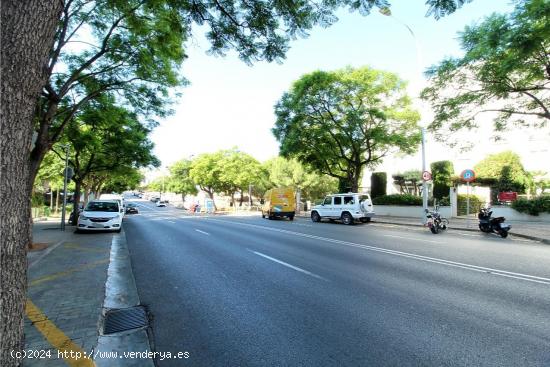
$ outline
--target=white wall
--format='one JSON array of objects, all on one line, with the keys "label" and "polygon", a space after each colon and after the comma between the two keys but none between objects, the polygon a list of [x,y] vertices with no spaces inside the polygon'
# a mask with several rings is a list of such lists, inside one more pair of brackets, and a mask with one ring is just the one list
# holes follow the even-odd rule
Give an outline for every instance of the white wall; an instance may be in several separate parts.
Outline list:
[{"label": "white wall", "polygon": [[512,208],[507,206],[492,206],[493,213],[493,217],[504,216],[507,220],[514,221],[522,221],[539,222],[550,223],[550,214],[544,213],[539,214],[539,216],[534,216],[518,212]]},{"label": "white wall", "polygon": [[[422,206],[404,206],[382,205],[375,205],[374,210],[376,215],[390,216],[403,217],[416,217],[421,218],[425,215]],[[451,206],[443,206],[438,208],[440,213],[443,217],[451,218]]]}]

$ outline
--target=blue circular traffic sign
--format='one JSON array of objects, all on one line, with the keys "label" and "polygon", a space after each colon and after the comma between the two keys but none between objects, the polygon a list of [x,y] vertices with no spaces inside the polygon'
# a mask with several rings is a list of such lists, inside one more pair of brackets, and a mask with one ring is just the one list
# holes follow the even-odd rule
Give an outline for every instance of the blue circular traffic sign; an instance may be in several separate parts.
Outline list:
[{"label": "blue circular traffic sign", "polygon": [[475,180],[476,176],[475,177],[475,172],[471,169],[467,169],[463,171],[462,171],[460,175],[460,178],[465,182],[471,182]]}]

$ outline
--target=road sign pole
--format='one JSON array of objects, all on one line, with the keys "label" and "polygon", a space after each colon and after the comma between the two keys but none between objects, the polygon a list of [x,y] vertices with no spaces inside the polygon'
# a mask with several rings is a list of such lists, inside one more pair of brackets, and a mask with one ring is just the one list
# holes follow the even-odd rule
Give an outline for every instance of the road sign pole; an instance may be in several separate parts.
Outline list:
[{"label": "road sign pole", "polygon": [[[422,217],[422,224],[426,224],[427,219],[426,216],[426,212],[425,212],[428,206],[428,201],[427,184],[426,180],[423,180],[422,187],[423,204]],[[425,172],[426,170],[425,143],[425,129],[421,127],[422,145],[422,171]]]},{"label": "road sign pole", "polygon": [[468,180],[467,185],[467,206],[466,210],[467,218],[467,228],[469,228],[469,223],[470,205],[470,183]]}]

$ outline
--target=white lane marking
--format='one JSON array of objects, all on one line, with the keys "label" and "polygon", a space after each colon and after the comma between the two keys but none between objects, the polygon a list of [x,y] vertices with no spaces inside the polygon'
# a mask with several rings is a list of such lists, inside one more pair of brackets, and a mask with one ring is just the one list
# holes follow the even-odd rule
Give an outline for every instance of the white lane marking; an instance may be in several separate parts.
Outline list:
[{"label": "white lane marking", "polygon": [[499,276],[518,279],[531,282],[550,285],[550,278],[540,277],[536,276],[480,266],[452,261],[404,252],[350,242],[323,237],[297,232],[250,224],[217,219],[210,220],[253,227],[271,231],[294,235],[296,236],[314,239],[326,242],[368,250],[403,257],[409,258],[421,261],[429,262],[452,267],[457,267],[478,272],[482,272]]},{"label": "white lane marking", "polygon": [[249,251],[257,255],[282,265],[290,268],[297,271],[322,280],[328,281],[328,280],[316,274],[310,272],[301,268],[297,267],[282,261],[269,256],[262,253],[247,249]]},{"label": "white lane marking", "polygon": [[201,233],[205,235],[208,235],[209,237],[210,234],[206,232],[196,229],[195,230],[195,231]]},{"label": "white lane marking", "polygon": [[167,222],[172,224],[176,224],[176,222],[171,220],[167,220]]},{"label": "white lane marking", "polygon": [[438,244],[442,244],[444,242],[440,241],[436,241],[420,239],[413,238],[407,237],[398,236],[394,235],[383,235],[386,237],[391,237],[403,239],[417,241],[434,243]]}]

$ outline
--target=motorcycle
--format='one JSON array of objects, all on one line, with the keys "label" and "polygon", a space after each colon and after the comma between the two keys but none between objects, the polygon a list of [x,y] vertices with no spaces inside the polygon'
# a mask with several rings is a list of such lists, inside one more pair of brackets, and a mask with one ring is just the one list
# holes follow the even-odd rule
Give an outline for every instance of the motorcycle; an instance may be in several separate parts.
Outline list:
[{"label": "motorcycle", "polygon": [[506,238],[511,227],[512,226],[508,224],[504,224],[505,218],[503,217],[492,217],[492,212],[489,207],[482,207],[478,214],[479,224],[479,228],[482,232],[489,233],[495,232],[495,233],[499,234],[502,238]]},{"label": "motorcycle", "polygon": [[438,211],[438,207],[436,205],[433,212],[425,209],[427,220],[426,224],[433,234],[439,233],[439,230],[446,230],[449,224],[448,219],[442,217]]}]

